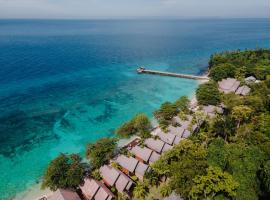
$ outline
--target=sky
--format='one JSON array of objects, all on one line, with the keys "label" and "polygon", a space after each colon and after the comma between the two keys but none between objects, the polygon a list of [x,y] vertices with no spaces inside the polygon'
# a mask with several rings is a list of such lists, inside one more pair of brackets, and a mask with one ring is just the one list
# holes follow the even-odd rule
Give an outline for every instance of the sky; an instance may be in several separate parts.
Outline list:
[{"label": "sky", "polygon": [[236,18],[270,18],[270,0],[0,0],[0,18],[65,18],[69,19],[92,18],[103,18],[107,19],[114,18],[193,18],[207,17]]}]

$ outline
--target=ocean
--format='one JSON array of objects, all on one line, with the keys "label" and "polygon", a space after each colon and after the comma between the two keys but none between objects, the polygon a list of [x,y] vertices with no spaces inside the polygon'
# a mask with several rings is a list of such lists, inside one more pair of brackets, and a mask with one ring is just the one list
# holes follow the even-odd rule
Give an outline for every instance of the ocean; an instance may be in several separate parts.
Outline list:
[{"label": "ocean", "polygon": [[0,200],[12,199],[17,194],[29,188],[38,183],[48,163],[60,153],[79,153],[84,156],[85,147],[87,143],[95,141],[100,138],[113,136],[116,128],[139,112],[144,112],[151,118],[153,111],[159,107],[162,102],[175,100],[182,95],[193,96],[199,81],[167,77],[162,77],[150,75],[138,75],[135,70],[139,65],[151,69],[192,74],[197,75],[206,72],[209,56],[216,52],[230,50],[261,47],[270,48],[270,19],[211,19],[195,20],[186,20],[0,20],[0,172]]}]

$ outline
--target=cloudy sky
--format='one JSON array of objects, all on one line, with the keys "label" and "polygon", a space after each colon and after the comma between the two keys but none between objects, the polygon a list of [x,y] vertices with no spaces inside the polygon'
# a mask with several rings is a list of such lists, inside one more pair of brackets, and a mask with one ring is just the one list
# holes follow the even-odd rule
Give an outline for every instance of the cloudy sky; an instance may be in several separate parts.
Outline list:
[{"label": "cloudy sky", "polygon": [[270,0],[0,0],[0,18],[142,18],[146,17],[173,18],[222,17],[270,17]]}]

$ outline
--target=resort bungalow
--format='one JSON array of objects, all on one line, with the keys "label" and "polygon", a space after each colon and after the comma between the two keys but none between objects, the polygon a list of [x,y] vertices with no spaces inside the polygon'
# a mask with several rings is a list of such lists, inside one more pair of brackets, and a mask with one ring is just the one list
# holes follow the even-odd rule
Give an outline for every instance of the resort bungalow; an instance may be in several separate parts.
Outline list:
[{"label": "resort bungalow", "polygon": [[152,138],[147,138],[149,139],[146,139],[144,143],[145,143],[146,146],[154,151],[155,151],[160,154],[169,150],[173,147],[172,146],[158,139],[156,140]]},{"label": "resort bungalow", "polygon": [[149,166],[141,162],[140,162],[136,159],[132,157],[128,157],[123,155],[121,155],[117,157],[116,162],[122,167],[122,171],[128,175],[132,175],[134,174],[141,180],[143,180],[144,175],[147,170],[148,170]]},{"label": "resort bungalow", "polygon": [[80,198],[77,193],[69,190],[61,189],[59,189],[55,191],[52,195],[47,198],[49,200],[80,200]]},{"label": "resort bungalow", "polygon": [[237,92],[236,91],[238,88],[240,84],[240,81],[237,80],[233,78],[229,78],[225,79],[221,79],[223,80],[218,82],[219,90],[225,93],[226,94],[233,92]]},{"label": "resort bungalow", "polygon": [[256,78],[254,76],[250,76],[246,78],[245,79],[246,84],[247,83],[254,82],[256,81]]},{"label": "resort bungalow", "polygon": [[240,87],[236,90],[235,94],[241,95],[244,96],[248,95],[251,89],[247,86],[245,85]]},{"label": "resort bungalow", "polygon": [[181,127],[182,129],[187,130],[191,129],[192,130],[192,134],[193,133],[198,130],[198,126],[195,124],[192,125],[192,121],[193,117],[190,115],[185,116],[188,118],[184,120],[180,119],[181,118],[177,116],[173,118],[173,123]]},{"label": "resort bungalow", "polygon": [[168,132],[175,135],[179,137],[183,137],[182,136],[184,132],[186,130],[182,127],[177,126],[177,127],[170,125],[168,127]]},{"label": "resort bungalow", "polygon": [[99,181],[93,180],[95,179],[90,179],[86,178],[84,181],[84,183],[80,188],[85,199],[90,200],[110,200],[115,198],[114,194],[102,183]]},{"label": "resort bungalow", "polygon": [[119,192],[123,194],[125,193],[127,194],[130,190],[134,182],[127,176],[122,172],[119,170],[107,165],[105,165],[100,168],[100,173],[103,179],[103,181],[107,186],[112,187],[114,186]]},{"label": "resort bungalow", "polygon": [[155,151],[160,154],[162,153],[162,150],[165,144],[163,141],[156,139],[158,140],[156,140],[152,138],[149,138],[145,140],[144,143],[146,146],[154,151]]},{"label": "resort bungalow", "polygon": [[173,145],[176,137],[177,136],[171,133],[165,133],[159,128],[158,127],[157,135],[162,141],[170,145]]},{"label": "resort bungalow", "polygon": [[223,108],[219,106],[207,105],[209,106],[203,106],[203,112],[208,116],[211,118],[215,116],[216,113],[221,114],[224,112]]},{"label": "resort bungalow", "polygon": [[186,139],[187,138],[191,135],[191,132],[189,130],[185,130],[182,136],[182,138]]},{"label": "resort bungalow", "polygon": [[146,147],[134,146],[136,147],[134,147],[129,151],[134,154],[136,159],[142,162],[148,163],[152,163],[159,159],[160,155],[158,154],[154,151]]}]

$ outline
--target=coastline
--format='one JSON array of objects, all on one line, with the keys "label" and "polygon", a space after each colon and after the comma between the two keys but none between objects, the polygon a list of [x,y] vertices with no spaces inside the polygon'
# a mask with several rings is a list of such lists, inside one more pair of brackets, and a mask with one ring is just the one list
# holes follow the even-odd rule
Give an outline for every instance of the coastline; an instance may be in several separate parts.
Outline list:
[{"label": "coastline", "polygon": [[[38,200],[42,197],[46,196],[47,197],[53,194],[53,193],[54,192],[49,189],[41,189],[41,180],[40,178],[40,183],[35,184],[30,187],[26,190],[19,193],[12,199],[15,200]],[[122,147],[123,146],[131,140],[135,139],[136,135],[132,137],[127,139],[120,139],[118,142],[118,147]],[[190,100],[191,101],[196,101],[196,96],[195,91],[192,91],[188,97]],[[197,80],[198,84],[198,86],[204,83],[209,81],[207,80]],[[157,122],[155,118],[153,117],[151,120],[151,122],[153,126],[157,125]],[[208,68],[207,70],[203,75],[208,77]]]}]

